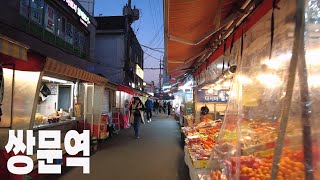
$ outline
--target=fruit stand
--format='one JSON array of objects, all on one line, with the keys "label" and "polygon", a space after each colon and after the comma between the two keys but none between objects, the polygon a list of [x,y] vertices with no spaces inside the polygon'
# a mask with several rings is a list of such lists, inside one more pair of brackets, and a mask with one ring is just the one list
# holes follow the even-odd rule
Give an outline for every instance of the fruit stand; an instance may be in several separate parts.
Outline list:
[{"label": "fruit stand", "polygon": [[[253,25],[252,20],[262,8],[258,8],[239,29],[235,31],[236,36],[240,34],[240,38],[233,43],[233,53],[226,55],[232,58],[237,66],[237,72],[233,78],[226,114],[221,128],[213,141],[202,134],[200,128],[196,126],[183,129],[186,139],[185,153],[186,152],[185,162],[189,166],[191,179],[209,179],[213,180],[230,179],[250,180],[259,179],[320,179],[319,132],[318,127],[319,105],[320,85],[319,80],[320,64],[318,59],[320,52],[319,31],[320,27],[319,20],[320,2],[311,0],[306,1],[296,1],[282,0],[280,1],[264,1],[260,7],[271,7],[264,16]],[[207,149],[209,153],[212,146],[210,155],[200,148]],[[224,57],[218,57],[216,64]],[[201,82],[197,76],[195,81]],[[203,71],[198,75],[203,77]]]},{"label": "fruit stand", "polygon": [[219,131],[223,121],[217,120],[219,121],[214,121],[211,119],[206,119],[206,121],[186,127],[181,128],[183,135],[184,133],[185,140],[184,138],[185,144],[184,148],[185,156],[185,162],[189,169],[191,179],[196,179],[203,174],[206,175],[206,170],[205,168],[211,156],[213,147]]},{"label": "fruit stand", "polygon": [[[259,179],[320,179],[318,118],[319,114],[319,80],[314,79],[319,76],[320,64],[317,58],[320,54],[320,41],[315,39],[320,37],[318,30],[320,26],[317,21],[319,17],[319,1],[297,1],[281,0],[273,9],[248,31],[244,34],[246,38],[240,40],[242,56],[232,86],[230,99],[223,124],[213,149],[211,159],[206,168],[211,170],[209,178],[213,180],[228,179],[252,180]],[[270,29],[265,27],[273,26],[270,39]]]}]

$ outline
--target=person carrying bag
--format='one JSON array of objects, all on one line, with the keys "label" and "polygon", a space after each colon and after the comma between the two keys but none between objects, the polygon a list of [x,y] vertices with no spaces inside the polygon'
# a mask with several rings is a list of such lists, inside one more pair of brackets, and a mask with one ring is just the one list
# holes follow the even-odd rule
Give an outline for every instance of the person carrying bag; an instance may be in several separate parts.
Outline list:
[{"label": "person carrying bag", "polygon": [[142,102],[139,97],[134,97],[133,103],[132,104],[130,108],[131,115],[130,116],[130,122],[133,126],[134,128],[135,136],[138,140],[139,138],[140,123],[141,121],[144,125],[145,124],[143,112],[145,109],[145,108]]}]

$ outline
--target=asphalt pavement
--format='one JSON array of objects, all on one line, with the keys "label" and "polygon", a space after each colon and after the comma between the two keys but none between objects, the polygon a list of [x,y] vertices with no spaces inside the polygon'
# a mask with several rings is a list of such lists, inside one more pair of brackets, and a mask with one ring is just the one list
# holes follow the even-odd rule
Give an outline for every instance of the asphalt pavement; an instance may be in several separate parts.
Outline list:
[{"label": "asphalt pavement", "polygon": [[76,180],[89,179],[128,180],[190,180],[188,169],[184,162],[184,155],[183,148],[181,144],[180,132],[178,124],[173,118],[163,114],[159,114],[152,117],[152,122],[142,125],[141,126],[141,130],[140,139],[135,139],[133,128],[123,130],[119,132],[119,134],[102,142],[99,146],[99,150],[90,157],[90,175],[82,175],[82,168],[63,168],[63,174],[58,176],[51,176],[44,178],[47,180],[54,179],[69,180],[78,179]]}]

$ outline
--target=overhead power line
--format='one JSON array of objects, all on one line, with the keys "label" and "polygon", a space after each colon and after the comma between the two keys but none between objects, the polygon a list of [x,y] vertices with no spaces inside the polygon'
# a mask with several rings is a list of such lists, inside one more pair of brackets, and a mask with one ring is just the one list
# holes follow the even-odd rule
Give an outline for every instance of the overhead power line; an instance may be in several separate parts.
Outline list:
[{"label": "overhead power line", "polygon": [[164,52],[156,49],[154,48],[153,48],[140,44],[141,46],[152,50],[155,51],[159,52],[164,54]]},{"label": "overhead power line", "polygon": [[145,52],[143,53],[146,54],[148,56],[153,58],[154,59],[161,61],[161,59],[159,58],[157,58]]}]

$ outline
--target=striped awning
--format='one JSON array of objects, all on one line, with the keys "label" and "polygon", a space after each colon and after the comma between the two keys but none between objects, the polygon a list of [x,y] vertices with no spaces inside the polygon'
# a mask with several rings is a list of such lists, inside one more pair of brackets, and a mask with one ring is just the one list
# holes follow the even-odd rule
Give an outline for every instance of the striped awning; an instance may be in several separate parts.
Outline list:
[{"label": "striped awning", "polygon": [[102,85],[106,85],[108,82],[109,81],[105,78],[100,76],[86,71],[61,62],[55,60],[48,57],[44,68],[44,72],[47,73],[57,74],[58,75],[65,76],[77,79]]},{"label": "striped awning", "polygon": [[25,46],[6,37],[0,35],[0,53],[1,53],[8,56],[14,57],[14,58],[26,61],[28,60],[27,52],[28,48]]}]

